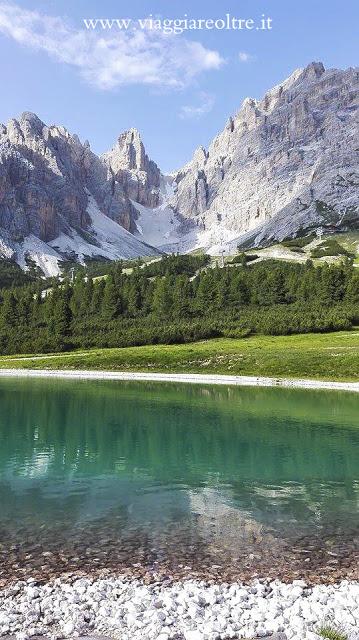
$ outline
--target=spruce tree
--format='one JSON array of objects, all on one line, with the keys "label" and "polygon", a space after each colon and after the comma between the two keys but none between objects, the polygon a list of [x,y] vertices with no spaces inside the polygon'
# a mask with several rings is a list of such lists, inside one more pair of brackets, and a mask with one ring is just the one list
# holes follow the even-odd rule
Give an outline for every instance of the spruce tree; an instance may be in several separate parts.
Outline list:
[{"label": "spruce tree", "polygon": [[71,329],[72,312],[71,307],[71,303],[72,291],[70,286],[67,284],[58,292],[58,298],[54,306],[53,321],[53,329],[56,337],[62,339],[70,335]]},{"label": "spruce tree", "polygon": [[91,307],[94,291],[94,286],[93,281],[91,277],[87,277],[84,284],[81,302],[79,310],[81,317],[87,317],[91,316]]},{"label": "spruce tree", "polygon": [[191,303],[192,297],[191,284],[188,276],[184,275],[180,275],[175,279],[175,283],[173,289],[173,318],[178,319],[189,318],[191,311]]},{"label": "spruce tree", "polygon": [[142,307],[142,292],[141,281],[137,272],[128,279],[126,300],[127,304],[127,310],[128,314],[132,317],[136,317],[139,313]]},{"label": "spruce tree", "polygon": [[345,297],[346,301],[350,303],[350,304],[359,305],[359,274],[354,272],[352,276],[347,284],[345,292]]},{"label": "spruce tree", "polygon": [[109,276],[106,280],[103,295],[101,311],[102,318],[106,321],[110,321],[116,318],[119,314],[121,310],[121,306],[119,296],[115,285],[112,276]]},{"label": "spruce tree", "polygon": [[14,327],[18,321],[17,310],[17,301],[14,292],[11,290],[4,292],[3,301],[1,305],[1,323],[3,327]]},{"label": "spruce tree", "polygon": [[172,281],[170,276],[166,276],[164,277],[160,277],[156,279],[155,285],[153,293],[152,306],[152,310],[154,314],[158,317],[165,319],[171,318],[172,314],[172,310],[173,298],[171,288]]}]

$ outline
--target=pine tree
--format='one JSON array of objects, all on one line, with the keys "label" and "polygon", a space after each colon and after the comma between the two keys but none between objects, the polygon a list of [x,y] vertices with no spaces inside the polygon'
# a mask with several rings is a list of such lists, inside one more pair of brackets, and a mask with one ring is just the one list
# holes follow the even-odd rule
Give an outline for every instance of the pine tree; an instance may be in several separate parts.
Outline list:
[{"label": "pine tree", "polygon": [[25,289],[18,294],[17,310],[17,314],[19,323],[27,327],[31,324],[33,305],[33,294],[31,290],[27,290]]},{"label": "pine tree", "polygon": [[110,273],[117,288],[121,288],[123,283],[123,261],[121,260],[116,262],[113,265]]},{"label": "pine tree", "polygon": [[120,314],[121,310],[121,304],[118,292],[114,283],[112,276],[109,276],[106,280],[102,301],[101,314],[104,320],[109,321],[113,320]]},{"label": "pine tree", "polygon": [[36,327],[40,323],[42,319],[43,304],[42,297],[42,290],[39,286],[33,296],[31,310],[30,323],[32,327]]},{"label": "pine tree", "polygon": [[268,296],[267,300],[269,304],[282,304],[286,302],[286,297],[285,280],[284,275],[280,267],[279,267],[268,273],[267,281],[268,289]]},{"label": "pine tree", "polygon": [[81,317],[87,317],[91,316],[91,307],[94,291],[94,286],[93,281],[91,277],[87,277],[84,284],[83,288],[83,292],[80,306],[79,311]]},{"label": "pine tree", "polygon": [[199,275],[199,279],[198,286],[196,292],[195,307],[197,311],[204,315],[208,313],[208,311],[214,308],[215,304],[216,293],[215,288],[215,277],[212,269],[207,270],[209,271],[203,272]]},{"label": "pine tree", "polygon": [[177,319],[180,318],[189,318],[191,311],[191,303],[192,297],[191,284],[189,278],[185,275],[179,275],[175,280],[173,291],[173,317]]},{"label": "pine tree", "polygon": [[11,290],[4,292],[3,301],[1,305],[1,322],[3,327],[14,327],[18,321],[17,308],[17,301],[14,292]]},{"label": "pine tree", "polygon": [[246,267],[248,263],[248,259],[246,254],[243,251],[240,255],[240,265],[241,263],[242,267]]},{"label": "pine tree", "polygon": [[136,317],[139,313],[142,307],[142,292],[141,281],[138,273],[136,273],[128,279],[127,293],[126,298],[127,306],[127,310],[128,314],[132,317]]},{"label": "pine tree", "polygon": [[105,281],[101,280],[94,285],[94,286],[91,304],[91,315],[96,316],[101,315],[102,307],[102,303],[104,295]]},{"label": "pine tree", "polygon": [[350,303],[355,305],[359,305],[359,274],[354,272],[352,276],[347,284],[345,292],[345,297],[346,301]]},{"label": "pine tree", "polygon": [[64,338],[70,335],[72,315],[71,304],[72,291],[70,286],[67,283],[59,293],[58,298],[55,304],[52,322],[54,334],[58,338]]},{"label": "pine tree", "polygon": [[172,281],[170,276],[166,276],[164,277],[160,277],[156,279],[155,284],[153,295],[152,304],[152,310],[155,315],[163,319],[167,318],[171,318],[172,311],[173,298],[171,288]]}]

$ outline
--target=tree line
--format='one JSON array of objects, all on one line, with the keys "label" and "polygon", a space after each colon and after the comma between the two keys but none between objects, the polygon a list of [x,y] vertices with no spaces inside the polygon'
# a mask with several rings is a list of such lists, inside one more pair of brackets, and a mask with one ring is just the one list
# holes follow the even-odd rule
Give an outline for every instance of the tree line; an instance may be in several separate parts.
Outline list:
[{"label": "tree line", "polygon": [[270,260],[250,265],[245,262],[221,268],[208,266],[208,256],[170,256],[146,266],[137,264],[131,273],[127,273],[121,261],[113,263],[106,278],[94,279],[84,271],[77,274],[73,283],[68,279],[52,279],[50,289],[44,291],[40,280],[1,290],[0,298],[0,352],[4,354],[60,351],[92,347],[116,347],[146,344],[187,342],[219,336],[239,337],[255,333],[272,335],[349,329],[359,322],[359,274],[349,259],[338,265],[314,267],[312,262],[297,264]]}]

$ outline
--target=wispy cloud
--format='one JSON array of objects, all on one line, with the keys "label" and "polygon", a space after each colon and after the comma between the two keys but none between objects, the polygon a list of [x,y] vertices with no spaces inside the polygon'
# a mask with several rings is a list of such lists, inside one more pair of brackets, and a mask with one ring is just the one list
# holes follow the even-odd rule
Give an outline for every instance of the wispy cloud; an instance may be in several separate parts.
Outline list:
[{"label": "wispy cloud", "polygon": [[214,96],[210,94],[202,92],[199,97],[201,102],[197,105],[188,105],[182,106],[180,110],[179,115],[181,119],[198,119],[204,115],[209,113],[212,109],[214,105],[215,101]]},{"label": "wispy cloud", "polygon": [[187,85],[201,72],[220,68],[223,61],[218,51],[207,49],[200,42],[190,41],[181,36],[146,29],[140,31],[131,29],[125,32],[95,33],[84,29],[76,30],[62,18],[42,14],[38,12],[25,10],[14,4],[0,2],[0,32],[22,45],[47,54],[57,61],[77,68],[84,79],[90,84],[100,89],[111,89],[124,84],[143,84],[179,88]]},{"label": "wispy cloud", "polygon": [[253,60],[253,56],[247,52],[241,51],[240,53],[239,51],[238,57],[241,62],[248,62],[252,60]]}]

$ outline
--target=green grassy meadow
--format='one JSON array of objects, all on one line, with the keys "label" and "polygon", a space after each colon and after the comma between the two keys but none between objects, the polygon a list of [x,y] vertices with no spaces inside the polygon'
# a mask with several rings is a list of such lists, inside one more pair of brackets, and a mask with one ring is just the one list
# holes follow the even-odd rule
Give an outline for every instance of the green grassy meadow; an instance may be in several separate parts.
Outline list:
[{"label": "green grassy meadow", "polygon": [[0,368],[57,369],[69,369],[146,372],[219,374],[263,376],[290,378],[303,378],[334,381],[359,381],[359,328],[350,331],[322,334],[311,334],[287,336],[254,336],[238,339],[221,338],[188,344],[144,346],[124,348],[98,349],[56,354],[21,356],[0,356]]}]

